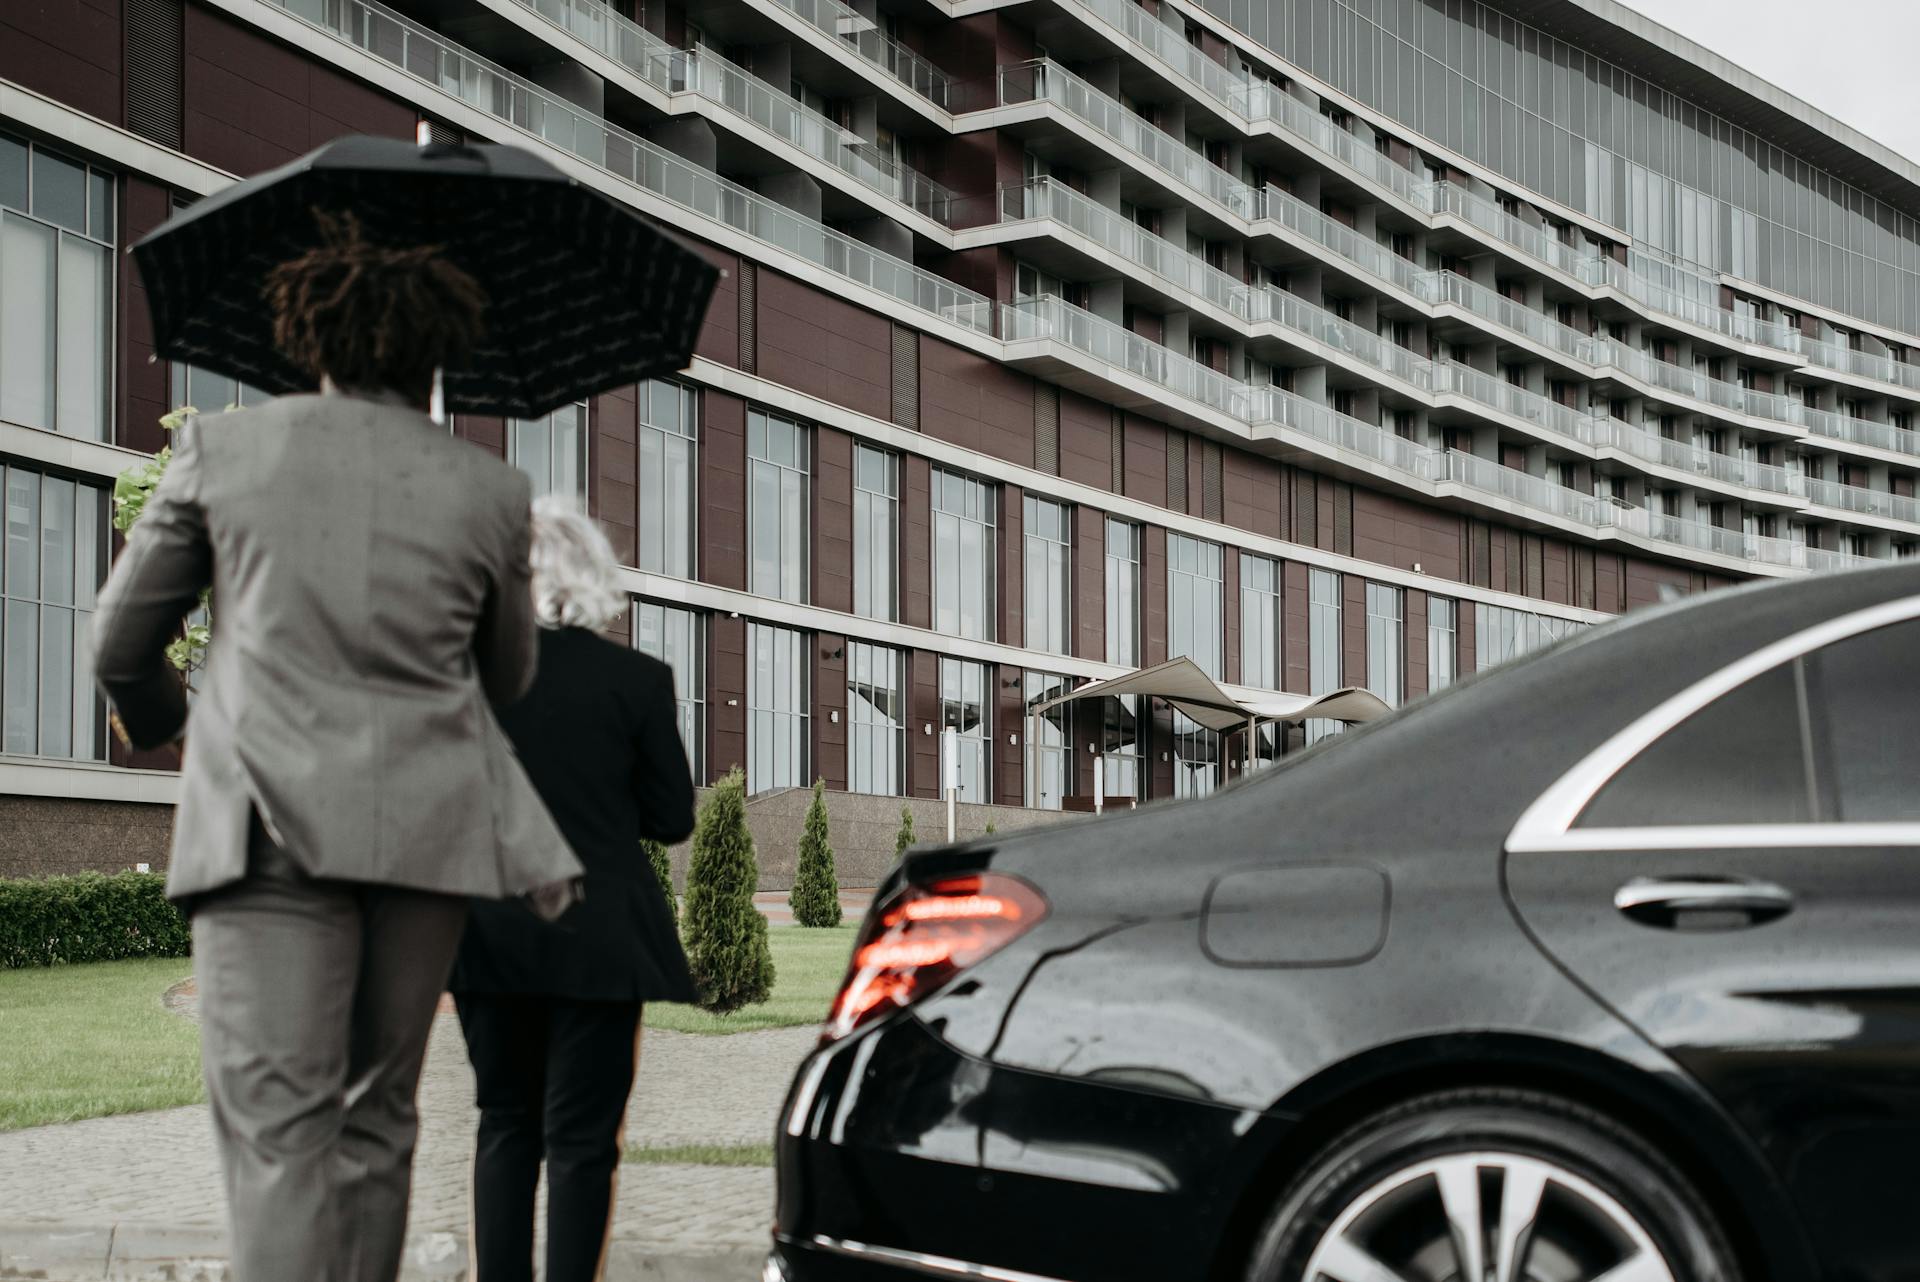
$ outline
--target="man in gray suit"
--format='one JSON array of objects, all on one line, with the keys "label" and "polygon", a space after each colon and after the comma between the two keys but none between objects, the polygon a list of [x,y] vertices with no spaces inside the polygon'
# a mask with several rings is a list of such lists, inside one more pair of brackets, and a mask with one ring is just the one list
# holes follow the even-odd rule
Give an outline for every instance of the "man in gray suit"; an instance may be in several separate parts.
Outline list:
[{"label": "man in gray suit", "polygon": [[[416,1122],[414,1099],[428,1031],[464,924],[467,896],[512,897],[576,878],[580,869],[514,757],[488,706],[514,701],[532,679],[536,653],[528,587],[529,484],[517,470],[450,436],[420,411],[433,371],[472,341],[483,305],[471,281],[434,255],[367,246],[351,229],[274,274],[281,347],[322,379],[323,392],[189,422],[98,603],[95,670],[132,743],[152,747],[188,732],[167,891],[191,911],[205,1071],[228,1190],[236,1282],[391,1282],[402,1255]],[[162,652],[206,587],[212,587],[215,635],[188,720],[187,694]]]}]

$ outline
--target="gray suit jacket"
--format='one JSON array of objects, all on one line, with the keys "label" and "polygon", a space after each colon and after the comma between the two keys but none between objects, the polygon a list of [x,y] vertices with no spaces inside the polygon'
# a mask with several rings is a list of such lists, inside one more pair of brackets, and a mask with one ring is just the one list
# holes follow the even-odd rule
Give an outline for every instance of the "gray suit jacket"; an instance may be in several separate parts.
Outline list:
[{"label": "gray suit jacket", "polygon": [[381,400],[331,393],[283,397],[251,409],[194,420],[177,433],[171,462],[99,598],[94,624],[96,677],[136,745],[171,742],[187,724],[187,697],[162,651],[205,586],[213,587],[214,638],[194,696],[168,884],[169,896],[190,898],[245,876],[251,810],[291,859],[312,876],[504,898],[580,875],[581,869],[521,768],[489,708],[518,699],[533,678],[536,653],[529,587],[529,482],[516,470],[457,440],[418,411]]}]

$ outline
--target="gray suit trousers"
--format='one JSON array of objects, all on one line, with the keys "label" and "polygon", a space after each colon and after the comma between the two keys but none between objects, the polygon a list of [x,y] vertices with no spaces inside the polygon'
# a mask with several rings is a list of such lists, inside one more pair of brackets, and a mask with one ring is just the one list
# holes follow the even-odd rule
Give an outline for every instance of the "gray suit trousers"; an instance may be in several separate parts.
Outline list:
[{"label": "gray suit trousers", "polygon": [[193,950],[201,999],[203,1065],[230,1208],[234,1282],[393,1282],[403,1254],[417,1123],[415,1094],[431,1026],[468,911],[466,898],[307,877],[260,832],[256,821],[246,878],[193,904]]}]

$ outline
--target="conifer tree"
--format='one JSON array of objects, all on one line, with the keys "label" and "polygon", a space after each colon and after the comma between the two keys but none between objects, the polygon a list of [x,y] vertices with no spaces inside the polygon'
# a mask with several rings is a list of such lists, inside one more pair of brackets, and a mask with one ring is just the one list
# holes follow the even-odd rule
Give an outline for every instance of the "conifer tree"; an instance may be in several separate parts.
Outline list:
[{"label": "conifer tree", "polygon": [[908,806],[903,805],[901,813],[901,825],[896,835],[895,847],[896,863],[903,856],[908,847],[914,844],[916,838],[912,813]]},{"label": "conifer tree", "polygon": [[667,847],[658,841],[643,838],[640,846],[647,857],[667,903],[670,914],[678,924],[678,905],[671,873],[671,864]]},{"label": "conifer tree", "polygon": [[758,880],[757,858],[746,820],[744,776],[737,767],[713,788],[699,815],[693,837],[687,881],[684,941],[701,1008],[724,1015],[744,1006],[764,1002],[770,996],[776,974],[768,943],[766,920],[753,903]]},{"label": "conifer tree", "polygon": [[842,917],[824,794],[824,780],[816,779],[798,850],[795,879],[788,899],[797,924],[804,927],[831,927],[839,925]]}]

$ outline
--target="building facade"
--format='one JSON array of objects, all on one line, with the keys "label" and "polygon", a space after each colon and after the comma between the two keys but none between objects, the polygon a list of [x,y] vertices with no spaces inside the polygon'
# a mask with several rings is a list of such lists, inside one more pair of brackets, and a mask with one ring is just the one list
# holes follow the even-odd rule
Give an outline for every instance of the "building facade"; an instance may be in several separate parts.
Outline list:
[{"label": "building facade", "polygon": [[[1159,707],[1110,702],[1037,718],[1028,709],[1073,684],[1184,654],[1230,687],[1312,693],[1356,684],[1398,703],[1625,609],[1746,578],[1827,572],[1920,549],[1920,168],[1607,0],[21,0],[0,12],[0,458],[7,503],[0,613],[0,792],[48,843],[83,845],[172,797],[166,758],[128,756],[110,741],[86,668],[91,603],[109,562],[112,478],[163,443],[163,412],[246,403],[250,388],[155,360],[130,245],[186,203],[348,132],[514,143],[696,240],[725,274],[686,374],[605,394],[532,422],[456,417],[451,430],[527,470],[540,490],[579,494],[613,535],[634,601],[622,637],[674,663],[691,772],[703,782],[739,763],[755,792],[800,785],[932,797],[952,750],[966,800],[1058,808],[1094,792],[1148,798],[1206,793],[1243,767],[1240,751]],[[1337,729],[1313,723],[1257,745],[1267,759]]]}]

